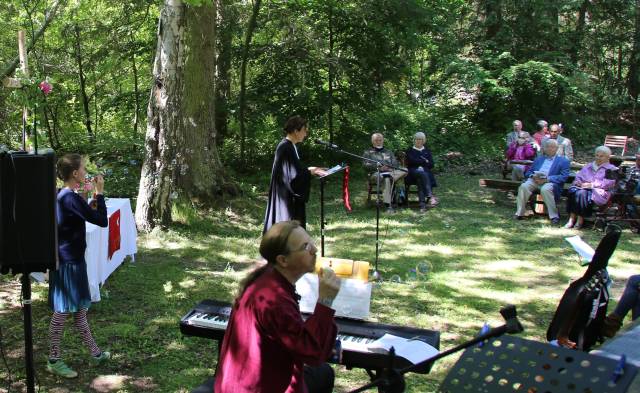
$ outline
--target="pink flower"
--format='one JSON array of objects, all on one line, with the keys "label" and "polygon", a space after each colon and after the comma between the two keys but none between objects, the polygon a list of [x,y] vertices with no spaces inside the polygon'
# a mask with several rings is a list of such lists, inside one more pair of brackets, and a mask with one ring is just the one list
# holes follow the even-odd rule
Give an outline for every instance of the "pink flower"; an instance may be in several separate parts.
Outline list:
[{"label": "pink flower", "polygon": [[52,85],[48,82],[46,80],[41,82],[40,82],[39,86],[40,90],[45,94],[43,95],[48,95],[52,90]]}]

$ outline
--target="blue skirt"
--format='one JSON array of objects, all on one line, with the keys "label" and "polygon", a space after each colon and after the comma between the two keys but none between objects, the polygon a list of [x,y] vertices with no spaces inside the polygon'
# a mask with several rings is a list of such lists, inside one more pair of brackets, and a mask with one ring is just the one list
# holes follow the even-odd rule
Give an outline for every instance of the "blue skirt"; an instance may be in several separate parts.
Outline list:
[{"label": "blue skirt", "polygon": [[593,203],[591,199],[592,193],[592,189],[581,189],[574,186],[571,186],[568,192],[567,207],[567,212],[576,214],[583,217],[590,217],[592,213]]},{"label": "blue skirt", "polygon": [[49,293],[48,298],[50,307],[54,312],[65,313],[73,313],[90,307],[91,301],[85,260],[83,258],[81,261],[61,262],[57,271],[49,271]]}]

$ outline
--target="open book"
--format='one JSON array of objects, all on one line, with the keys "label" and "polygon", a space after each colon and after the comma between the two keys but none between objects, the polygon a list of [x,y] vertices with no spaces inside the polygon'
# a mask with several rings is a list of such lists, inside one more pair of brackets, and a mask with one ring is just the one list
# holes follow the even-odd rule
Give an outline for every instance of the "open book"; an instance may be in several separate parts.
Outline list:
[{"label": "open book", "polygon": [[574,249],[578,254],[581,259],[581,265],[586,265],[590,263],[596,251],[589,245],[583,241],[578,235],[571,237],[564,238]]},{"label": "open book", "polygon": [[321,176],[321,177],[325,177],[330,175],[343,169],[344,169],[345,166],[339,164],[333,167],[326,170],[326,175]]},{"label": "open book", "polygon": [[[358,319],[365,319],[369,316],[369,312],[372,286],[370,282],[365,282],[355,279],[342,279],[340,290],[333,302],[332,308],[336,311],[336,316]],[[296,283],[296,291],[301,296],[300,305],[300,310],[305,313],[313,313],[318,297],[318,289],[319,283],[317,274],[307,273]]]},{"label": "open book", "polygon": [[377,340],[367,346],[371,352],[386,353],[393,347],[396,355],[404,358],[415,364],[419,363],[432,357],[438,354],[438,350],[425,342],[417,339],[408,339],[389,334],[387,333]]}]

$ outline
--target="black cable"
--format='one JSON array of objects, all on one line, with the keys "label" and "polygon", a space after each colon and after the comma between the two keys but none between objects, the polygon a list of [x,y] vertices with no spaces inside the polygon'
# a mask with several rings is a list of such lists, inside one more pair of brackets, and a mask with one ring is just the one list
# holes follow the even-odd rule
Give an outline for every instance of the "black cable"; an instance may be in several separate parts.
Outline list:
[{"label": "black cable", "polygon": [[4,365],[7,370],[8,375],[7,384],[7,393],[10,393],[12,381],[13,379],[11,370],[6,359],[5,352],[4,353],[3,338],[2,329],[0,326],[0,355],[2,358]]}]

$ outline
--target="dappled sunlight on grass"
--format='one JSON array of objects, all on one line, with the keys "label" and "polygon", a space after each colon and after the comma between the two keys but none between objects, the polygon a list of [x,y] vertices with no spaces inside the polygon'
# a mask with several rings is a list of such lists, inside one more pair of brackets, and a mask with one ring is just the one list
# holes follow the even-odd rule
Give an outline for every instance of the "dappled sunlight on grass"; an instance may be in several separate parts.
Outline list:
[{"label": "dappled sunlight on grass", "polygon": [[120,390],[124,385],[131,377],[124,375],[101,375],[95,378],[94,378],[90,385],[96,392],[112,392]]},{"label": "dappled sunlight on grass", "polygon": [[[571,280],[581,277],[586,268],[579,265],[576,254],[563,237],[578,234],[595,249],[602,235],[601,231],[571,231],[550,227],[545,217],[513,222],[514,202],[503,194],[477,190],[477,177],[441,176],[436,192],[442,203],[422,215],[415,207],[392,214],[381,212],[379,269],[385,281],[373,284],[370,320],[441,331],[441,349],[446,349],[474,337],[485,322],[497,327],[503,323],[498,309],[510,302],[518,306],[519,318],[527,330],[521,336],[542,341],[559,299]],[[125,263],[109,278],[102,290],[104,300],[91,306],[90,321],[96,340],[116,355],[104,368],[87,371],[76,381],[59,381],[44,372],[45,356],[38,356],[36,367],[43,386],[58,386],[71,392],[87,390],[98,373],[103,374],[104,390],[121,383],[116,390],[125,393],[143,391],[188,392],[213,373],[216,362],[216,344],[208,339],[180,336],[178,320],[203,298],[233,302],[241,279],[261,263],[258,250],[265,204],[263,193],[249,192],[245,198],[227,202],[221,209],[197,212],[185,206],[176,209],[177,223],[166,231],[139,236],[136,263]],[[326,255],[370,262],[372,270],[375,257],[375,208],[365,206],[365,182],[354,172],[352,179],[353,213],[345,213],[339,198],[327,198]],[[10,365],[15,370],[21,370],[22,345],[18,282],[0,278],[0,321],[6,339]],[[610,273],[614,279],[612,298],[618,297],[628,276],[637,272],[640,237],[625,230],[610,264]],[[34,285],[34,340],[39,353],[46,353],[50,312],[46,303],[47,285]],[[453,356],[437,363],[430,374],[409,376],[407,393],[433,393],[458,357]],[[345,392],[368,380],[363,370],[348,371],[339,365],[336,369],[336,392]],[[77,337],[67,332],[64,339],[65,356],[72,367],[80,368],[88,354]],[[309,232],[320,247],[318,187],[313,190],[307,210]],[[408,280],[409,270],[426,261],[433,269],[417,280]],[[340,183],[327,186],[327,195],[340,195]],[[389,282],[393,275],[400,276],[401,283]]]}]

